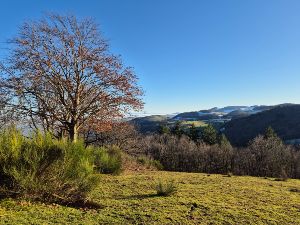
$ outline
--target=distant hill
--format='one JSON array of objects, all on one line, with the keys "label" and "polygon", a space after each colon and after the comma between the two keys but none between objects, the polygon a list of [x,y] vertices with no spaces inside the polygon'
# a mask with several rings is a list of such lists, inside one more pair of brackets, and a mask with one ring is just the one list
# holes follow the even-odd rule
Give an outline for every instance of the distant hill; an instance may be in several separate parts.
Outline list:
[{"label": "distant hill", "polygon": [[232,144],[239,146],[246,145],[248,142],[259,134],[263,134],[265,130],[268,126],[271,126],[279,136],[285,141],[300,138],[300,105],[282,104],[265,111],[247,116],[235,119],[225,124],[224,128],[225,128],[224,132]]},{"label": "distant hill", "polygon": [[216,111],[217,110],[219,109],[216,107],[213,108],[205,110],[201,110],[198,112],[205,113],[211,113]]},{"label": "distant hill", "polygon": [[219,116],[215,114],[208,112],[183,112],[185,113],[181,113],[172,118],[172,119],[179,120],[206,120],[215,119],[219,118]]},{"label": "distant hill", "polygon": [[267,106],[263,105],[259,106],[255,105],[256,106],[227,106],[222,108],[218,108],[216,107],[206,110],[201,110],[197,111],[180,113],[176,115],[173,119],[180,120],[209,120],[224,119],[228,120],[229,119],[234,119],[244,117],[261,112],[267,110],[271,109],[275,107],[280,106],[292,105],[293,104],[286,103],[284,104],[272,106]]},{"label": "distant hill", "polygon": [[[153,116],[149,116],[136,118],[131,120],[130,123],[134,124],[137,129],[138,130],[142,133],[145,134],[154,133],[158,131],[161,125],[165,125],[171,128],[179,121],[174,119],[170,119],[168,116],[160,115],[155,115]],[[180,125],[183,130],[189,129],[192,125],[192,123],[196,127],[202,127],[207,125],[206,123],[198,120],[188,121],[190,120],[182,120],[184,121],[179,120],[180,121]]]},{"label": "distant hill", "polygon": [[153,115],[151,116],[141,117],[133,119],[130,122],[134,124],[139,131],[143,133],[152,133],[157,131],[160,125],[167,123],[168,119],[169,119],[168,116],[164,115]]},{"label": "distant hill", "polygon": [[215,111],[219,112],[228,113],[238,110],[246,109],[250,107],[247,106],[228,106],[221,108],[217,108]]},{"label": "distant hill", "polygon": [[258,106],[251,106],[254,108],[251,110],[256,111],[263,111],[267,110],[280,106],[290,106],[295,104],[289,103],[282,103],[284,104],[280,104],[271,106],[262,105]]},{"label": "distant hill", "polygon": [[244,117],[252,115],[251,114],[251,112],[245,111],[238,109],[240,110],[236,110],[229,113],[224,116],[224,118],[235,119]]},{"label": "distant hill", "polygon": [[220,108],[215,107],[210,109],[188,112],[179,113],[167,115],[156,115],[148,116],[133,118],[127,118],[127,120],[134,124],[140,132],[145,133],[152,133],[157,131],[160,125],[168,125],[169,127],[173,125],[178,121],[184,122],[191,121],[195,122],[196,121],[214,124],[217,128],[222,127],[229,121],[247,117],[278,107],[292,106],[294,104],[286,103],[278,105],[270,106],[265,105],[243,106],[228,106]]}]

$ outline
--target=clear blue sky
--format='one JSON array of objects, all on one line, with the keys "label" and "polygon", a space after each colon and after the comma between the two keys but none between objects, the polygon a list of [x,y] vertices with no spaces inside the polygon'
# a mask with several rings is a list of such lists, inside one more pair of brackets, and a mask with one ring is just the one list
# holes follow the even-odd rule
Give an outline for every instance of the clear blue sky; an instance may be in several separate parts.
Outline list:
[{"label": "clear blue sky", "polygon": [[145,111],[149,113],[158,114],[178,112],[203,109],[215,106],[236,105],[273,104],[288,102],[300,103],[300,0],[177,0],[81,0],[18,0],[2,0],[1,4],[0,25],[0,56],[5,56],[5,46],[4,41],[15,34],[18,26],[26,19],[39,19],[44,12],[73,13],[79,17],[92,16],[100,24],[103,33],[110,41],[112,53],[121,54],[126,64],[134,67],[136,72],[140,79],[140,85],[145,89]]}]

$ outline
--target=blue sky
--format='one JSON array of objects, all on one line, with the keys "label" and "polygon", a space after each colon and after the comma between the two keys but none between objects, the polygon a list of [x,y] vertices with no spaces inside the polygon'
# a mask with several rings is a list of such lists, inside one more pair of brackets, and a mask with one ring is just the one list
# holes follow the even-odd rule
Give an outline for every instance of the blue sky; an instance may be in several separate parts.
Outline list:
[{"label": "blue sky", "polygon": [[162,114],[203,109],[216,106],[237,105],[274,104],[288,102],[300,104],[300,0],[180,0],[102,0],[45,0],[41,1],[33,0],[2,0],[1,4],[0,25],[0,57],[5,56],[5,41],[16,34],[18,25],[27,19],[40,19],[44,12],[73,13],[79,17],[92,16],[99,23],[104,36],[110,41],[112,53],[121,54],[124,61],[128,66],[133,66],[140,79],[139,83],[145,91],[145,112],[153,114]]}]

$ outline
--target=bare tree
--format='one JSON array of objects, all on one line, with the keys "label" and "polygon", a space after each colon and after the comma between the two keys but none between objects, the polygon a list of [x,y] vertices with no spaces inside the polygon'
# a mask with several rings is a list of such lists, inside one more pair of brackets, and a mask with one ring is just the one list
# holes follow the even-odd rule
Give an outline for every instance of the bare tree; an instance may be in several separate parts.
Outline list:
[{"label": "bare tree", "polygon": [[52,14],[39,21],[23,23],[16,38],[9,41],[12,46],[11,53],[6,62],[2,64],[2,75],[3,81],[1,86],[2,92],[9,92],[12,96],[7,104],[13,106],[24,117],[29,118],[32,126],[36,128],[41,127],[58,135],[68,135],[70,139],[76,141],[80,131],[90,129],[96,132],[104,127],[110,121],[123,116],[130,110],[140,110],[143,106],[141,89],[137,84],[137,78],[132,69],[124,66],[120,58],[110,53],[108,44],[99,31],[97,24],[91,19],[86,19],[79,21],[73,16],[63,16]]},{"label": "bare tree", "polygon": [[85,136],[86,144],[90,144],[92,143],[100,146],[104,146],[115,145],[127,153],[131,155],[139,155],[144,147],[143,144],[143,136],[136,130],[134,125],[127,122],[121,121],[113,123],[109,124],[109,128],[104,130],[105,131],[100,131],[96,133],[85,132]]}]

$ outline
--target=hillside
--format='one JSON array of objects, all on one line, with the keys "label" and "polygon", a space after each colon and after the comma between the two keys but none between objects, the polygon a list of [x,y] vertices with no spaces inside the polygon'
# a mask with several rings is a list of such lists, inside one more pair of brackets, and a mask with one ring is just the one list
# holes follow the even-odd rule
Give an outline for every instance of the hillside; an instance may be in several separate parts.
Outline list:
[{"label": "hillside", "polygon": [[152,133],[157,131],[160,125],[167,123],[168,119],[168,117],[163,115],[151,115],[153,116],[139,117],[134,119],[130,121],[131,123],[135,125],[138,130],[143,133]]},{"label": "hillside", "polygon": [[231,112],[224,116],[224,118],[233,119],[235,119],[248,116],[252,114],[251,113],[246,111],[240,110],[235,110]]},{"label": "hillside", "polygon": [[183,121],[181,122],[190,121],[198,121],[206,123],[210,123],[215,124],[216,127],[221,127],[229,121],[253,115],[278,107],[284,107],[293,106],[293,104],[287,103],[282,104],[270,106],[263,105],[245,106],[228,106],[221,108],[214,107],[210,109],[188,112],[179,113],[173,116],[167,115],[155,115],[135,118],[129,121],[135,125],[140,132],[145,133],[152,133],[157,131],[160,125],[166,125],[171,126],[178,121]]},{"label": "hillside", "polygon": [[174,117],[173,118],[173,119],[180,120],[205,120],[218,119],[219,117],[219,116],[210,112],[209,113],[197,112],[184,112],[179,114]]},{"label": "hillside", "polygon": [[[290,191],[300,188],[300,181],[291,179],[285,182],[275,181],[271,179],[248,177],[229,177],[221,175],[213,175],[189,173],[161,172],[145,172],[147,173],[131,174],[117,176],[101,175],[102,182],[96,190],[92,193],[91,198],[102,205],[102,209],[94,210],[88,210],[78,209],[56,205],[51,205],[6,199],[0,202],[0,224],[282,224],[300,224],[300,193]],[[178,184],[178,190],[173,197],[157,197],[154,187],[158,179],[173,180]]]},{"label": "hillside", "polygon": [[259,134],[263,134],[265,130],[270,125],[275,131],[283,140],[287,140],[296,139],[300,138],[300,105],[282,105],[253,115],[251,115],[246,117],[238,118],[229,122],[225,125],[225,130],[224,132],[232,144],[239,146],[247,144],[248,142]]}]

